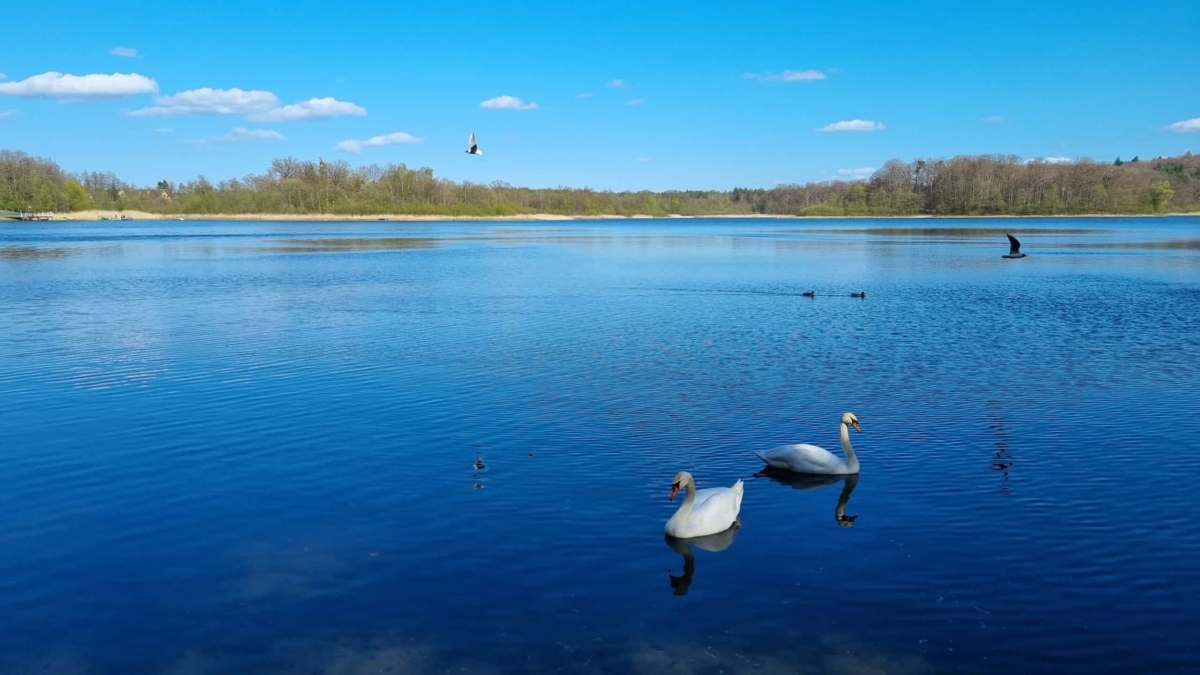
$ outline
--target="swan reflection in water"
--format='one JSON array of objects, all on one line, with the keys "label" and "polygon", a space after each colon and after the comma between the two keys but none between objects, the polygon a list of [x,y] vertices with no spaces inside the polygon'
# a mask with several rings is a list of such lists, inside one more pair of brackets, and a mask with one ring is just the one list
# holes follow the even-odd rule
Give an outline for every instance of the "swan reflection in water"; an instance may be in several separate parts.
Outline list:
[{"label": "swan reflection in water", "polygon": [[682,576],[669,575],[671,586],[674,590],[674,595],[682,596],[687,594],[695,571],[695,565],[694,554],[691,547],[694,546],[702,550],[714,553],[723,551],[731,546],[741,525],[740,520],[736,520],[730,528],[722,532],[706,536],[683,539],[664,535],[665,541],[670,548],[683,557],[684,563]]},{"label": "swan reflection in water", "polygon": [[800,474],[792,472],[779,470],[768,467],[754,476],[765,477],[773,482],[800,490],[812,490],[843,481],[843,488],[839,496],[835,509],[835,520],[840,527],[852,527],[858,516],[854,515],[846,515],[845,510],[851,495],[859,483],[859,474],[841,475]]}]

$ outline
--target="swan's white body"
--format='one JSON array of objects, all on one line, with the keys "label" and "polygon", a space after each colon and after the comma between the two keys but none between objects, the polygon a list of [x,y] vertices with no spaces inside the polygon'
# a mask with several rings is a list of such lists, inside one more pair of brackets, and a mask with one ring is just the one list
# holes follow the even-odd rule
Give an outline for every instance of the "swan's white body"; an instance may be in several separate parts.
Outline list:
[{"label": "swan's white body", "polygon": [[676,513],[666,522],[665,534],[678,538],[691,538],[717,534],[729,529],[737,520],[743,495],[743,484],[740,479],[731,487],[696,490],[694,481],[689,473],[682,472],[676,476],[671,499],[681,487],[686,490],[686,496]]},{"label": "swan's white body", "polygon": [[841,475],[858,474],[859,464],[851,445],[847,425],[852,425],[861,432],[856,417],[851,413],[845,413],[840,424],[840,439],[847,458],[844,461],[821,447],[809,444],[797,444],[781,446],[762,452],[754,453],[769,466],[776,468],[799,473],[833,475]]}]

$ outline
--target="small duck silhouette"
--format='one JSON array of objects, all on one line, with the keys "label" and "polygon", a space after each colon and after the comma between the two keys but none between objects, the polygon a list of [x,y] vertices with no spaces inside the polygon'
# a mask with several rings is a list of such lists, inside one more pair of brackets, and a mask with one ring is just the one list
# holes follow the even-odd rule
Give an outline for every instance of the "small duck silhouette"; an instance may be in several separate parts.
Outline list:
[{"label": "small duck silhouette", "polygon": [[481,458],[477,458],[473,465],[476,470],[482,470],[486,469],[486,465],[484,463]]},{"label": "small duck silhouette", "polygon": [[815,298],[815,291],[809,291],[801,293],[803,297]]},{"label": "small duck silhouette", "polygon": [[866,295],[864,290],[864,292],[853,292],[849,295],[854,298],[865,298]]}]

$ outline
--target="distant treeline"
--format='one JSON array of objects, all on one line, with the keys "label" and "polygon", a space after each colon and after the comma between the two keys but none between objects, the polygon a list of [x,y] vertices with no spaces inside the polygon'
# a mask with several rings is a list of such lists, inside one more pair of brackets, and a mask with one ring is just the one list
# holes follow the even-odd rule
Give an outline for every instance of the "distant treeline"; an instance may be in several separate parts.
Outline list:
[{"label": "distant treeline", "polygon": [[203,177],[179,185],[162,180],[154,187],[129,185],[112,173],[68,174],[53,161],[0,149],[0,210],[62,212],[93,209],[142,211],[166,214],[329,214],[338,215],[417,214],[457,216],[491,216],[542,213],[568,215],[689,215],[760,214],[828,216],[1135,214],[1200,211],[1200,157],[1191,156],[1100,163],[1088,160],[1057,163],[994,155],[962,156],[946,159],[890,160],[866,180],[780,185],[772,189],[735,188],[729,191],[599,191],[586,188],[521,188],[497,181],[487,185],[436,178],[430,168],[411,169],[403,165],[353,167],[344,161],[276,159],[265,173],[213,183]]}]

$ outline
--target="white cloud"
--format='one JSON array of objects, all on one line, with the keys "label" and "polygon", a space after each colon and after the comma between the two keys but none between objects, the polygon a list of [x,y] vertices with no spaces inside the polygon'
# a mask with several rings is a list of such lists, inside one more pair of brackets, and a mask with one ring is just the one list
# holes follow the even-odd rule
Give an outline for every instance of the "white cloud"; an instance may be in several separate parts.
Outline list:
[{"label": "white cloud", "polygon": [[139,55],[136,49],[120,46],[112,48],[109,52],[109,54],[115,56],[129,58],[135,58]]},{"label": "white cloud", "polygon": [[200,139],[187,139],[179,142],[193,144],[230,143],[261,140],[266,141],[283,141],[287,138],[275,131],[263,129],[250,129],[242,127],[238,127],[223,135]]},{"label": "white cloud", "polygon": [[379,146],[418,143],[424,139],[416,137],[404,132],[395,132],[389,134],[372,137],[366,140],[347,140],[341,141],[336,144],[336,148],[343,151],[357,154],[361,152],[364,147],[369,146]]},{"label": "white cloud", "polygon": [[0,72],[0,81],[7,79],[7,75],[4,73]]},{"label": "white cloud", "polygon": [[646,163],[651,161],[651,158],[647,157],[638,157],[636,160],[637,162]]},{"label": "white cloud", "polygon": [[634,99],[630,99],[627,103],[628,105],[633,106],[641,105],[645,103],[647,99],[641,98],[636,98]]},{"label": "white cloud", "polygon": [[607,86],[614,88],[623,88],[627,86],[627,83],[620,79],[614,79],[609,82]]},{"label": "white cloud", "polygon": [[1200,132],[1200,117],[1178,122],[1169,125],[1164,129],[1171,131],[1181,133],[1185,133]]},{"label": "white cloud", "polygon": [[594,95],[593,94],[592,92],[586,92],[577,95],[577,98],[590,98]]},{"label": "white cloud", "polygon": [[867,120],[855,119],[853,120],[839,121],[817,129],[815,130],[820,133],[843,132],[865,132],[883,130],[887,127],[881,122]]},{"label": "white cloud", "polygon": [[311,99],[298,103],[275,108],[263,113],[248,114],[248,119],[261,122],[290,121],[314,119],[326,119],[343,116],[363,116],[368,113],[365,109],[355,104],[348,102],[339,101],[331,97]]},{"label": "white cloud", "polygon": [[14,117],[20,113],[19,109],[12,109],[0,110],[0,119],[4,119]]},{"label": "white cloud", "polygon": [[175,132],[174,128],[156,128],[153,133],[162,134],[170,134]]},{"label": "white cloud", "polygon": [[743,73],[742,79],[750,79],[766,81],[797,82],[822,80],[827,78],[826,74],[818,70],[812,69],[806,70],[785,70],[779,73],[755,74],[757,73]]},{"label": "white cloud", "polygon": [[837,170],[837,174],[841,177],[853,179],[862,179],[870,177],[876,170],[874,167],[861,167],[857,168],[846,168]]},{"label": "white cloud", "polygon": [[22,81],[0,82],[0,95],[27,97],[43,97],[64,100],[80,100],[137,95],[158,92],[158,86],[155,80],[138,74],[91,74],[79,76],[52,71],[29,77]]},{"label": "white cloud", "polygon": [[1052,156],[1050,157],[1045,157],[1036,159],[1033,161],[1051,164],[1067,164],[1073,161],[1071,157],[1057,156]]},{"label": "white cloud", "polygon": [[198,88],[167,96],[155,97],[155,105],[129,112],[128,116],[167,118],[200,114],[229,115],[244,115],[249,120],[259,122],[270,122],[321,119],[350,115],[365,116],[366,110],[352,103],[339,101],[331,97],[309,99],[295,104],[280,106],[280,100],[272,91],[256,90]]},{"label": "white cloud", "polygon": [[279,100],[273,92],[256,90],[247,91],[235,88],[229,90],[208,88],[200,88],[184,91],[173,95],[156,97],[154,106],[131,111],[128,115],[136,117],[175,117],[196,114],[245,115],[266,112],[278,106]]},{"label": "white cloud", "polygon": [[980,121],[991,123],[995,123],[1007,121],[1007,117],[999,115],[994,115],[990,116],[984,117]]},{"label": "white cloud", "polygon": [[489,109],[532,110],[537,108],[536,102],[524,102],[521,98],[507,95],[504,95],[483,101],[479,104],[482,108]]}]

